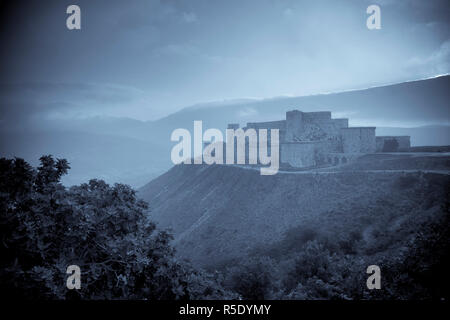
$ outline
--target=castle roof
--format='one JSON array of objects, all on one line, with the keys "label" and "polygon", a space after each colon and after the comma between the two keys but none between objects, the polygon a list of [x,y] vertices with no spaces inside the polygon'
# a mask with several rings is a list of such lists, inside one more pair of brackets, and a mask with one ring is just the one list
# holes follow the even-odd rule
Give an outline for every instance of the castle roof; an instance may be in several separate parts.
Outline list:
[{"label": "castle roof", "polygon": [[362,127],[353,127],[341,128],[341,130],[356,129],[376,129],[376,127],[364,127],[360,126]]}]

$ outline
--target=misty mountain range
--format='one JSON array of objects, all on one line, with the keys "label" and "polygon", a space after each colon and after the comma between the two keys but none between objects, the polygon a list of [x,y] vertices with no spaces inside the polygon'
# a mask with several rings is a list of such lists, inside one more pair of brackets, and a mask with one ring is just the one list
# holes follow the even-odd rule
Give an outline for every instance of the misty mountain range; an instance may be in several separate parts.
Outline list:
[{"label": "misty mountain range", "polygon": [[[228,123],[238,123],[244,126],[246,122],[252,122],[283,119],[286,111],[294,109],[305,111],[332,111],[333,117],[350,117],[350,125],[386,124],[377,127],[377,135],[410,135],[412,146],[433,145],[450,145],[449,106],[450,75],[435,78],[359,90],[299,97],[283,97],[261,100],[247,99],[200,104],[188,107],[156,121],[143,121],[127,118],[99,117],[66,119],[31,118],[19,125],[14,121],[3,122],[0,131],[0,151],[2,157],[22,157],[34,165],[41,154],[51,154],[56,157],[69,159],[72,169],[63,182],[68,185],[84,182],[91,178],[101,178],[108,182],[123,182],[138,188],[171,168],[170,151],[174,143],[170,141],[170,133],[177,128],[185,128],[192,131],[194,120],[203,120],[203,129],[212,128],[225,129]],[[415,126],[408,126],[412,123],[425,125]],[[397,127],[392,124],[402,125]]]}]

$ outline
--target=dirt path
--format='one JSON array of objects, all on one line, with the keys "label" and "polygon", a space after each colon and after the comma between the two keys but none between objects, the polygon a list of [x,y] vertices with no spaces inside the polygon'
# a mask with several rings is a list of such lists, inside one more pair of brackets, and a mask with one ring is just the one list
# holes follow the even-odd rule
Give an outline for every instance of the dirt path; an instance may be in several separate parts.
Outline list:
[{"label": "dirt path", "polygon": [[[446,170],[424,170],[420,169],[404,170],[354,170],[344,171],[340,170],[334,171],[320,171],[324,169],[313,169],[306,171],[287,171],[279,170],[278,173],[283,174],[303,174],[307,175],[316,174],[320,174],[324,175],[331,174],[356,173],[354,172],[361,173],[361,172],[368,173],[434,173],[439,174],[450,175],[450,171]],[[232,165],[232,166],[247,170],[251,170],[260,171],[261,168],[242,165]]]}]

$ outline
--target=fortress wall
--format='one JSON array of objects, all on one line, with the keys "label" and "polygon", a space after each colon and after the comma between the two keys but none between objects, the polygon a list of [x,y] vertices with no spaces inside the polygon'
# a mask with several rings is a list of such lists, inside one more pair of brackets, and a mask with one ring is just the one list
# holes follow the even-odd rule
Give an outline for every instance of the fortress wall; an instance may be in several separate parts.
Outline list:
[{"label": "fortress wall", "polygon": [[330,140],[325,140],[323,141],[316,141],[314,142],[316,155],[317,154],[325,154],[331,152],[328,150],[330,150],[332,143],[332,141]]},{"label": "fortress wall", "polygon": [[348,128],[343,128],[341,129],[343,148],[343,153],[371,153],[375,152],[376,148],[375,137],[375,127],[352,127]]},{"label": "fortress wall", "polygon": [[[341,154],[356,155],[366,153],[373,153],[379,148],[383,141],[383,137],[377,140],[375,138],[375,127],[348,127],[348,119],[344,118],[332,119],[330,111],[320,112],[313,112],[305,113],[298,110],[286,112],[286,120],[263,122],[248,123],[244,130],[252,128],[258,132],[261,129],[268,129],[268,148],[270,151],[270,129],[279,129],[280,143],[280,153],[281,161],[295,167],[306,167],[315,166],[326,162],[328,154]],[[405,146],[409,146],[409,137],[397,137],[400,145]],[[238,129],[238,124],[230,124],[229,128]],[[246,158],[248,158],[249,151],[247,146]],[[347,162],[347,157],[342,160]],[[259,147],[255,147],[256,152]]]},{"label": "fortress wall", "polygon": [[297,139],[306,140],[318,140],[311,137],[315,135],[312,130],[318,131],[316,135],[337,136],[340,134],[340,128],[346,124],[348,125],[348,119],[345,124],[345,119],[340,119],[337,121],[331,118],[331,112],[327,111],[323,112],[312,112],[304,113],[297,110],[286,112],[286,134],[285,136],[286,140],[281,141],[293,142]]},{"label": "fortress wall", "polygon": [[247,123],[246,127],[242,128],[244,131],[248,129],[255,129],[257,133],[257,134],[259,138],[259,130],[262,129],[267,129],[268,148],[270,149],[271,139],[271,129],[278,129],[279,131],[279,141],[280,143],[285,141],[286,133],[286,123],[285,119],[280,121],[265,122],[253,123]]},{"label": "fortress wall", "polygon": [[396,138],[399,144],[399,149],[406,149],[411,147],[410,136],[397,136]]},{"label": "fortress wall", "polygon": [[326,142],[326,152],[343,152],[342,139],[341,135],[339,133],[338,135],[332,136],[328,138],[325,142]]},{"label": "fortress wall", "polygon": [[378,152],[382,152],[385,147],[385,142],[388,141],[393,140],[397,141],[398,145],[397,150],[406,149],[410,148],[411,144],[410,143],[410,136],[377,136],[376,139],[376,151]]},{"label": "fortress wall", "polygon": [[360,129],[361,135],[361,147],[360,152],[363,153],[374,153],[376,150],[375,131],[376,127],[370,127],[364,128],[364,127]]},{"label": "fortress wall", "polygon": [[294,137],[298,137],[301,136],[302,131],[303,127],[303,117],[304,113],[301,113],[303,112],[296,110],[292,110],[294,111],[290,111],[286,112],[286,132],[285,136],[286,142],[290,142],[294,141]]},{"label": "fortress wall", "polygon": [[[241,128],[245,131],[248,129],[255,129],[259,142],[259,129],[267,129],[267,147],[269,154],[271,147],[271,129],[279,129],[279,143],[285,141],[286,129],[286,120],[281,120],[279,121],[262,122],[248,123],[245,127]],[[239,124],[228,124],[228,129],[232,129],[236,130],[239,129]],[[249,149],[248,139],[246,139],[246,161],[248,161]],[[236,157],[236,145],[235,147],[235,159]],[[258,148],[255,149],[258,150]],[[235,142],[236,144],[236,139]]]},{"label": "fortress wall", "polygon": [[376,152],[382,152],[384,145],[384,143],[386,139],[384,139],[381,137],[376,137]]},{"label": "fortress wall", "polygon": [[324,164],[326,160],[326,155],[336,148],[335,142],[332,140],[326,140],[322,141],[317,141],[314,143],[315,147],[315,157],[316,165]]},{"label": "fortress wall", "polygon": [[347,118],[339,118],[337,119],[332,119],[332,120],[337,128],[341,129],[342,128],[348,128],[349,119]]},{"label": "fortress wall", "polygon": [[340,129],[348,127],[348,119],[331,119],[331,112],[320,112],[315,114],[314,112],[312,116],[305,112],[304,121],[311,124],[318,126],[328,137],[336,137],[340,135]]},{"label": "fortress wall", "polygon": [[340,133],[340,126],[338,126],[334,120],[330,119],[324,120],[325,119],[320,119],[313,122],[315,123],[328,135],[326,136],[333,137],[338,136]]},{"label": "fortress wall", "polygon": [[343,146],[342,142],[341,129],[346,128],[348,128],[348,119],[330,119],[324,128],[328,135],[328,152],[343,152]]},{"label": "fortress wall", "polygon": [[280,157],[282,163],[290,164],[291,166],[300,168],[305,167],[311,167],[316,165],[315,153],[316,147],[317,142],[293,142],[291,143],[285,143],[281,144],[281,152]]},{"label": "fortress wall", "polygon": [[261,129],[274,129],[285,130],[286,128],[286,120],[281,120],[279,121],[262,122],[254,123],[247,123],[247,124],[246,128]]},{"label": "fortress wall", "polygon": [[286,140],[286,130],[280,130],[279,133],[279,143],[285,142]]},{"label": "fortress wall", "polygon": [[360,147],[360,135],[359,130],[355,130],[341,129],[342,138],[343,146],[343,152],[346,153],[359,153]]},{"label": "fortress wall", "polygon": [[331,120],[331,112],[329,111],[322,111],[320,112],[311,112],[303,113],[304,119],[307,120],[314,122],[314,121],[327,120]]},{"label": "fortress wall", "polygon": [[354,161],[359,157],[361,156],[361,154],[343,153],[330,153],[325,155],[325,159],[324,163],[331,165],[344,165]]},{"label": "fortress wall", "polygon": [[[267,129],[267,144],[266,146],[268,155],[271,155],[271,145],[272,147],[271,138],[271,133],[270,128],[265,127],[261,126],[261,128],[254,128],[250,127],[244,127],[241,129],[245,132],[248,129],[255,129],[256,133],[256,144],[252,145],[249,144],[249,140],[247,136],[245,138],[245,163],[249,165],[249,157],[251,153],[255,153],[259,163],[259,146],[260,142],[259,131],[261,129]],[[235,136],[234,141],[234,163],[237,163],[237,139]],[[285,130],[279,130],[279,143],[281,144],[284,140]],[[224,164],[226,157],[226,144],[225,142],[223,151],[224,157]],[[229,124],[228,126],[231,130],[236,128]],[[282,120],[277,122],[284,124]],[[209,144],[205,143],[205,147]],[[280,145],[277,146],[280,148]]]}]

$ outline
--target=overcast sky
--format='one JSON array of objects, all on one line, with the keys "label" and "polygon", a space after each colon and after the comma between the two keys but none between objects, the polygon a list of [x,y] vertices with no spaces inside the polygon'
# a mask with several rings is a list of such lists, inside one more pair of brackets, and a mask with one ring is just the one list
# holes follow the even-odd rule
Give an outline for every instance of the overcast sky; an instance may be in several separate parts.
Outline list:
[{"label": "overcast sky", "polygon": [[[450,73],[450,6],[448,0],[313,0],[308,1],[294,0],[154,0],[20,1],[14,0],[3,6],[0,23],[0,116],[30,112],[56,116],[83,116],[98,115],[123,116],[144,120],[155,119],[196,103],[239,98],[266,98],[285,95],[293,96],[361,88],[429,77]],[[366,8],[373,3],[381,6],[382,30],[368,30],[366,26]],[[70,31],[66,27],[66,9],[71,3],[81,6],[81,30]]]}]

